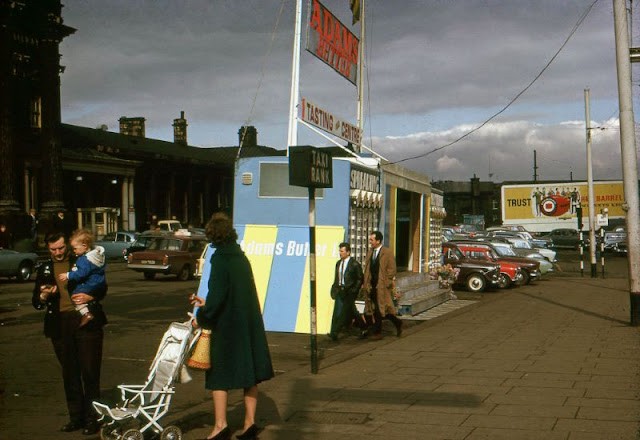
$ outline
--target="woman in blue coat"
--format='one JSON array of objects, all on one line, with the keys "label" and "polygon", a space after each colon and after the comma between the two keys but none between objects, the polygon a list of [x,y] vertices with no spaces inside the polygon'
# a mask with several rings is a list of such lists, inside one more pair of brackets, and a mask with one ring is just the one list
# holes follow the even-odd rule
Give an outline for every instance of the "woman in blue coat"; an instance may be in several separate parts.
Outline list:
[{"label": "woman in blue coat", "polygon": [[192,303],[199,307],[196,317],[197,324],[204,328],[211,328],[211,367],[206,373],[206,389],[211,390],[214,406],[215,426],[207,439],[226,440],[231,437],[231,431],[227,424],[226,412],[227,408],[228,390],[242,388],[244,392],[245,416],[243,433],[237,436],[240,440],[256,438],[258,431],[255,421],[258,393],[257,384],[274,376],[273,369],[251,266],[237,242],[237,234],[229,217],[221,212],[213,215],[206,226],[206,234],[216,249],[211,258],[211,273],[208,282],[208,294],[205,301],[194,296]]}]

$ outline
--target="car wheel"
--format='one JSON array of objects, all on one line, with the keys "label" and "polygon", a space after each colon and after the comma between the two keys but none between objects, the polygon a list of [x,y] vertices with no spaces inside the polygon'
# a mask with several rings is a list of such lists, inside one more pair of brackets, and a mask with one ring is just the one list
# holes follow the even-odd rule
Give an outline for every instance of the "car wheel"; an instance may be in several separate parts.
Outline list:
[{"label": "car wheel", "polygon": [[522,285],[526,285],[530,284],[531,280],[531,278],[528,271],[524,270],[521,271],[522,277]]},{"label": "car wheel", "polygon": [[33,270],[33,265],[29,262],[22,262],[19,267],[17,277],[18,281],[23,282],[29,281],[30,278]]},{"label": "car wheel", "polygon": [[155,277],[155,272],[143,272],[144,278],[147,280],[153,280]]},{"label": "car wheel", "polygon": [[510,286],[511,282],[511,281],[508,275],[504,273],[501,273],[499,277],[498,287],[502,289],[504,289]]},{"label": "car wheel", "polygon": [[190,279],[191,274],[191,270],[189,265],[184,265],[181,269],[177,276],[178,280],[182,281],[186,281]]},{"label": "car wheel", "polygon": [[481,275],[477,274],[471,274],[466,281],[466,286],[469,291],[474,292],[482,292],[485,288],[486,283],[484,279]]}]

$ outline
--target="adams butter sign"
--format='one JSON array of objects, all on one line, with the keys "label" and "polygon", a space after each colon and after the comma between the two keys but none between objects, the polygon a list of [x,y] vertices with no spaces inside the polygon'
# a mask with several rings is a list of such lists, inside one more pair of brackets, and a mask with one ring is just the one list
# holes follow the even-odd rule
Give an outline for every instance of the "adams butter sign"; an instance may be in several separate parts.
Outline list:
[{"label": "adams butter sign", "polygon": [[312,0],[311,4],[309,25],[307,31],[307,50],[330,66],[337,72],[355,85],[357,81],[357,74],[359,43],[359,39],[323,5],[317,0]]}]

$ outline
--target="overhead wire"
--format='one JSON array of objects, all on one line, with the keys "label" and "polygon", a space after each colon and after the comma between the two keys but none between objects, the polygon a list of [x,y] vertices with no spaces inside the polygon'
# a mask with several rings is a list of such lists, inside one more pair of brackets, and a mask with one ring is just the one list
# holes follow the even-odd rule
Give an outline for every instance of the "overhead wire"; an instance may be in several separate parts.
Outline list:
[{"label": "overhead wire", "polygon": [[396,164],[411,160],[422,158],[431,154],[449,147],[463,140],[481,129],[494,119],[504,112],[522,96],[526,92],[532,87],[554,61],[567,44],[599,0],[594,0],[586,9],[579,18],[567,37],[559,48],[538,74],[533,79],[530,83],[517,94],[501,109],[476,127],[467,132],[451,142],[433,149],[427,152],[392,162],[387,163],[386,165]]},{"label": "overhead wire", "polygon": [[247,119],[245,121],[240,140],[236,160],[236,165],[240,157],[245,138],[248,130],[247,129],[252,119],[255,109],[258,96],[264,79],[265,74],[266,62],[270,59],[270,55],[273,49],[275,38],[281,17],[282,17],[286,0],[281,0],[280,10],[279,11],[272,31],[269,45],[261,64],[260,74],[255,92],[253,96],[252,101]]}]

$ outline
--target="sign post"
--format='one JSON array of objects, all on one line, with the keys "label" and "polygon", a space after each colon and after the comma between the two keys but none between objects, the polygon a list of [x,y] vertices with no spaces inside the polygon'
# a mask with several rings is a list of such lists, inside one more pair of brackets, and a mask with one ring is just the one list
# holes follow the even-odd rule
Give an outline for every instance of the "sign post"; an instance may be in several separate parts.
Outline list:
[{"label": "sign post", "polygon": [[330,153],[321,149],[310,146],[289,147],[289,185],[307,187],[309,192],[309,242],[310,246],[309,259],[310,287],[310,338],[311,360],[311,373],[317,374],[318,370],[317,339],[316,283],[316,243],[315,220],[315,188],[332,188],[332,158]]}]

